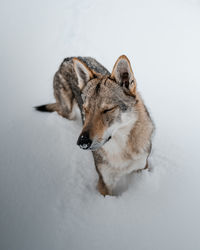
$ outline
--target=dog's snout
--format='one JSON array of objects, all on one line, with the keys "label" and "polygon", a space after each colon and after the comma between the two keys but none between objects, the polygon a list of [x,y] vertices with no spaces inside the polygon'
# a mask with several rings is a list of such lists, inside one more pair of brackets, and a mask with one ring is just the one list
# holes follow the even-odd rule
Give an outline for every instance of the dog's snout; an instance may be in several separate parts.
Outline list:
[{"label": "dog's snout", "polygon": [[79,144],[79,147],[83,149],[87,149],[91,146],[92,142],[92,141],[89,137],[89,132],[86,131],[86,132],[81,133],[81,134],[78,139],[77,144],[78,146]]}]

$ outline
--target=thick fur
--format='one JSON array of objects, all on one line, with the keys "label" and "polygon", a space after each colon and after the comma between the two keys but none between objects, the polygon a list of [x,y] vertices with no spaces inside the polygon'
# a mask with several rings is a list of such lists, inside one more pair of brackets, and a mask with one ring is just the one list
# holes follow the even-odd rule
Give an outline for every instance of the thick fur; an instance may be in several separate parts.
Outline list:
[{"label": "thick fur", "polygon": [[[81,91],[79,87],[77,76],[74,69],[73,60],[74,57],[70,57],[64,59],[57,72],[55,73],[53,82],[54,94],[56,101],[56,103],[39,106],[34,109],[44,112],[52,112],[57,111],[59,115],[60,115],[68,119],[75,119],[75,115],[73,111],[74,105],[78,104],[80,110],[82,115],[82,104],[83,104],[81,96]],[[94,59],[90,57],[76,57],[81,61],[97,74],[107,75],[111,74],[103,66]]]},{"label": "thick fur", "polygon": [[103,195],[113,195],[121,178],[133,172],[146,168],[148,165],[148,159],[151,149],[151,138],[154,128],[153,123],[140,95],[137,90],[135,78],[129,61],[126,56],[120,56],[116,62],[111,73],[94,59],[89,57],[67,58],[64,60],[54,77],[54,92],[56,103],[37,107],[36,109],[40,111],[56,111],[65,118],[71,119],[75,118],[73,110],[74,105],[78,104],[83,118],[83,128],[79,138],[82,138],[86,133],[90,141],[90,145],[79,145],[84,149],[91,149],[93,154],[96,168],[99,175],[98,190]]}]

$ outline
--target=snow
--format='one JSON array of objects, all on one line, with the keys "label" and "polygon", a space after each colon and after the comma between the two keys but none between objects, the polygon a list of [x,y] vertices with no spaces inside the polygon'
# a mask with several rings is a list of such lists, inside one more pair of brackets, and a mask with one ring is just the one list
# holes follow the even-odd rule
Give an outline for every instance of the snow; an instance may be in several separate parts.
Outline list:
[{"label": "snow", "polygon": [[[1,105],[0,136],[1,140],[0,149],[0,250],[39,250],[120,249],[155,250],[190,249],[195,250],[200,248],[199,232],[200,228],[200,200],[199,191],[200,187],[199,149],[200,130],[199,105],[199,81],[200,77],[199,64],[200,53],[199,46],[200,4],[199,0],[151,1],[144,0],[124,1],[89,0],[79,1],[70,0],[50,1],[6,1],[2,0],[0,10],[1,39],[0,76],[1,88],[0,95]],[[91,153],[83,151],[75,145],[81,129],[80,121],[68,121],[54,113],[50,114],[38,113],[32,107],[53,101],[52,79],[54,74],[64,57],[78,55],[94,57],[111,71],[117,57],[125,53],[130,59],[138,83],[138,87],[153,117],[156,127],[150,164],[153,171],[143,171],[132,176],[128,190],[118,197],[102,197],[96,190],[97,174],[95,170]]]}]

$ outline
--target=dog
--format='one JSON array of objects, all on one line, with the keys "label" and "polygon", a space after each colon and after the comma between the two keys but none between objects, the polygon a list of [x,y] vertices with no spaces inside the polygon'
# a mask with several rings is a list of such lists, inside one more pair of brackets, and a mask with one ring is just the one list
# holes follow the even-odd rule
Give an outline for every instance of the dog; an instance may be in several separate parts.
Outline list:
[{"label": "dog", "polygon": [[81,112],[83,123],[83,127],[77,142],[78,146],[85,150],[91,150],[93,154],[96,169],[99,176],[97,187],[100,193],[104,195],[114,195],[118,184],[122,178],[136,171],[148,168],[148,158],[151,151],[152,139],[152,135],[154,131],[154,124],[146,107],[137,89],[136,82],[129,59],[125,55],[121,55],[117,60],[111,73],[103,66],[93,58],[89,57],[71,57],[64,59],[54,77],[54,94],[56,102],[52,104],[43,105],[35,108],[40,111],[49,112],[56,111],[60,115],[68,119],[75,119],[74,107],[78,105]]}]

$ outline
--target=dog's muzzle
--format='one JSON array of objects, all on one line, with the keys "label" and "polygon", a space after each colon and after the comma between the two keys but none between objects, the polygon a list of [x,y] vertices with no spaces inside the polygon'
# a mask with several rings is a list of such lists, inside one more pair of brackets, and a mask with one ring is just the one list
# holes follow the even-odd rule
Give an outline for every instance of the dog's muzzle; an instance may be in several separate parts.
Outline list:
[{"label": "dog's muzzle", "polygon": [[83,132],[79,137],[77,143],[77,145],[81,148],[85,150],[90,148],[90,147],[92,143],[91,139],[89,137],[89,133],[87,132]]},{"label": "dog's muzzle", "polygon": [[93,151],[97,150],[99,148],[109,141],[111,138],[111,136],[110,136],[102,143],[98,143],[100,142],[93,143],[91,139],[89,137],[89,133],[87,132],[83,132],[79,137],[77,143],[78,146],[82,149],[87,150],[89,149]]}]

